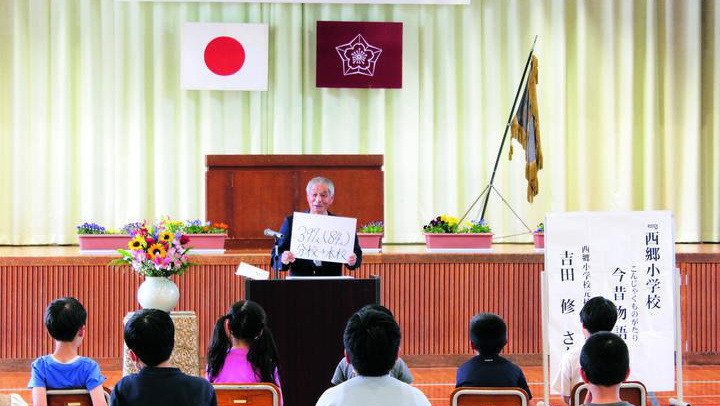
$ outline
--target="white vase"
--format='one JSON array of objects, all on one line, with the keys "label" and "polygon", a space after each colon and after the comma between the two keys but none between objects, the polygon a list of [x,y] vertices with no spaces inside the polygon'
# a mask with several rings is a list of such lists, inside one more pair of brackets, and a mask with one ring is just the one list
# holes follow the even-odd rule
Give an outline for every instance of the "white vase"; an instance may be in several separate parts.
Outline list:
[{"label": "white vase", "polygon": [[178,288],[174,282],[168,278],[162,277],[151,277],[147,276],[144,281],[140,286],[137,293],[137,298],[140,305],[146,309],[150,308],[163,310],[170,313],[175,307],[179,298],[179,292]]}]

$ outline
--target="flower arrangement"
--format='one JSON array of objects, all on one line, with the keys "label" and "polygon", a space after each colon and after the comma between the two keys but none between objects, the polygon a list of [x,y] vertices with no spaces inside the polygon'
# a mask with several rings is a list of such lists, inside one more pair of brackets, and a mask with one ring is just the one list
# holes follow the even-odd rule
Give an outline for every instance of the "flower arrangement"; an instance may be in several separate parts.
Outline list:
[{"label": "flower arrangement", "polygon": [[382,221],[377,221],[375,222],[371,222],[364,225],[360,228],[359,233],[383,233],[384,231],[384,225]]},{"label": "flower arrangement", "polygon": [[106,234],[106,229],[102,226],[95,223],[88,223],[86,222],[76,227],[79,235],[102,234]]},{"label": "flower arrangement", "polygon": [[442,215],[430,221],[427,225],[423,226],[423,232],[428,233],[492,233],[491,228],[485,219],[478,220],[473,220],[460,225],[458,218]]},{"label": "flower arrangement", "polygon": [[117,249],[123,258],[113,260],[109,265],[114,266],[129,265],[137,272],[146,276],[157,277],[168,277],[174,275],[181,275],[191,264],[188,259],[190,237],[180,231],[174,232],[172,222],[163,220],[158,223],[145,222],[141,227],[137,222],[129,229],[131,240],[128,244],[129,250]]},{"label": "flower arrangement", "polygon": [[[202,222],[201,220],[175,221],[164,215],[159,223],[164,229],[173,233],[190,234],[226,234],[228,229],[228,225],[220,222]],[[87,223],[77,226],[77,234],[82,235],[126,234],[133,237],[137,231],[147,227],[147,222],[133,222],[125,225],[119,230],[106,228],[95,223]]]},{"label": "flower arrangement", "polygon": [[544,233],[544,223],[540,222],[537,227],[534,233]]}]

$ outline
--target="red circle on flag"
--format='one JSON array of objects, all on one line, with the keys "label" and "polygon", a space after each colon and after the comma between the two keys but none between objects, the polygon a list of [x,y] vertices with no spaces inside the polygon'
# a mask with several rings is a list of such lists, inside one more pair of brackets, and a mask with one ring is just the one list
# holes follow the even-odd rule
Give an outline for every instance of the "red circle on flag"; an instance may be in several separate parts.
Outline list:
[{"label": "red circle on flag", "polygon": [[215,74],[225,76],[234,74],[241,69],[245,61],[245,51],[241,43],[235,39],[227,36],[224,36],[215,38],[209,42],[205,49],[204,58],[206,66]]}]

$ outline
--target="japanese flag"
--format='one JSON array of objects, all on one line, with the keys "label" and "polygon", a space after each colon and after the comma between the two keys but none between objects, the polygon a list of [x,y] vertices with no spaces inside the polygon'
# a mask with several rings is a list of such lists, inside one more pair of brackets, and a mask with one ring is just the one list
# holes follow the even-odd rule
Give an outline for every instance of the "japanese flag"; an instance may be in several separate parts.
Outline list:
[{"label": "japanese flag", "polygon": [[195,90],[267,90],[268,66],[268,24],[213,23],[185,23],[182,33],[181,70],[181,88]]}]

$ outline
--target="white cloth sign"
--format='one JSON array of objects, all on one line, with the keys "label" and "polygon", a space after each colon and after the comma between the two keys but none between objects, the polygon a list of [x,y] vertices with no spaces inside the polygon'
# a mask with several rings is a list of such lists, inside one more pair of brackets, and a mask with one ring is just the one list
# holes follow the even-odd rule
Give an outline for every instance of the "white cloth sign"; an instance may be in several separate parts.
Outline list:
[{"label": "white cloth sign", "polygon": [[316,215],[307,213],[295,212],[293,217],[292,234],[290,250],[297,258],[329,262],[346,263],[350,254],[354,252],[356,222],[355,218],[342,217],[325,215]]},{"label": "white cloth sign", "polygon": [[268,76],[268,24],[213,23],[184,23],[182,34],[181,67],[181,88],[195,90],[267,90]]},{"label": "white cloth sign", "polygon": [[666,211],[644,212],[592,212],[547,214],[545,225],[545,268],[548,280],[549,341],[551,376],[556,377],[563,354],[570,349],[584,344],[579,312],[586,301],[595,296],[602,296],[613,301],[618,309],[618,319],[613,332],[626,340],[630,354],[630,380],[638,380],[644,383],[649,391],[674,390],[674,290],[675,258],[672,214]]}]

